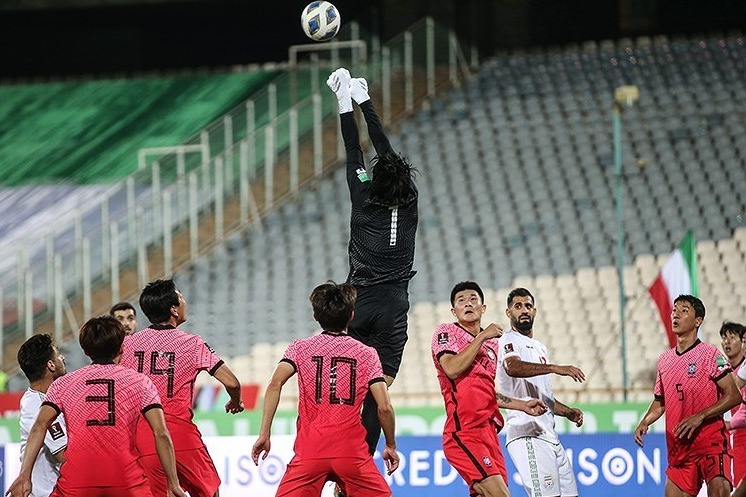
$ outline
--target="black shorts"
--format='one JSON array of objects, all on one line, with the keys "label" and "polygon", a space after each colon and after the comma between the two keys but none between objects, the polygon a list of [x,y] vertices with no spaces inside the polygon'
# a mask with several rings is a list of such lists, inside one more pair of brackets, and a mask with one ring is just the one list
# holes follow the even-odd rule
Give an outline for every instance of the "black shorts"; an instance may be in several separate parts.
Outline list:
[{"label": "black shorts", "polygon": [[365,344],[374,348],[378,353],[382,365],[383,373],[388,376],[395,377],[400,367],[404,347],[407,341],[407,314],[409,309],[408,290],[408,282],[383,284],[366,287],[356,286],[357,292],[357,299],[354,311],[354,317],[348,328],[348,334]]}]

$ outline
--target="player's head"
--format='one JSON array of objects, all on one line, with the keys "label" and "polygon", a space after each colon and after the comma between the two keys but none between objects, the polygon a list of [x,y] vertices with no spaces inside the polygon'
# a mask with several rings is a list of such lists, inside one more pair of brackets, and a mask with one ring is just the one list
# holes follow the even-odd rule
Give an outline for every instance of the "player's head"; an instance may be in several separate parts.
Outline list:
[{"label": "player's head", "polygon": [[52,338],[49,334],[38,334],[33,336],[24,342],[19,349],[17,355],[17,360],[20,367],[28,379],[32,383],[41,380],[47,375],[54,379],[66,373],[65,361],[64,357],[59,351]]},{"label": "player's head", "polygon": [[720,329],[719,334],[721,338],[721,346],[726,356],[730,359],[738,358],[743,355],[744,340],[746,333],[746,326],[733,322],[724,322]]},{"label": "player's head", "polygon": [[415,170],[403,156],[397,153],[392,152],[375,157],[372,162],[372,176],[370,188],[371,196],[386,205],[391,206],[401,205],[411,200],[415,188],[413,177]]},{"label": "player's head", "polygon": [[346,330],[349,323],[352,318],[357,294],[356,290],[354,286],[346,283],[342,284],[338,284],[331,281],[325,283],[316,287],[311,293],[310,298],[313,310],[314,318],[325,331],[329,331],[340,332]]},{"label": "player's head", "polygon": [[529,290],[520,287],[514,289],[508,294],[506,314],[511,323],[511,327],[515,330],[524,333],[529,333],[532,329],[536,314],[535,299]]},{"label": "player's head", "polygon": [[702,301],[697,297],[690,295],[679,295],[674,301],[674,306],[671,313],[672,327],[674,334],[679,334],[686,333],[693,330],[697,330],[704,320],[705,314],[705,307]]},{"label": "player's head", "polygon": [[136,311],[132,304],[123,301],[115,304],[110,308],[109,315],[114,317],[122,323],[126,334],[133,334],[137,329]]},{"label": "player's head", "polygon": [[125,335],[124,327],[117,319],[109,315],[104,315],[87,320],[81,328],[79,334],[79,342],[85,354],[90,358],[94,360],[104,360],[113,359],[120,355]]},{"label": "player's head", "polygon": [[464,281],[455,285],[452,289],[450,299],[452,307],[452,313],[460,323],[466,323],[481,322],[481,318],[486,309],[486,305],[484,305],[484,294],[478,283],[471,281]]},{"label": "player's head", "polygon": [[177,289],[175,283],[171,278],[167,280],[156,280],[148,284],[142,291],[139,301],[140,307],[151,323],[156,324],[166,323],[174,319],[177,325],[186,321],[186,303],[182,295]]}]

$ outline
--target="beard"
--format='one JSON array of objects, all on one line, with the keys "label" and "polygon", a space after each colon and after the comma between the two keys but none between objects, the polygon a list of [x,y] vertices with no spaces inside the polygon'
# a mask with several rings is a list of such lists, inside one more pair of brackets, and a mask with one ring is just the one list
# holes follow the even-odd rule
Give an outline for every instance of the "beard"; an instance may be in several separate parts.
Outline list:
[{"label": "beard", "polygon": [[534,320],[531,318],[527,319],[529,320],[518,320],[513,323],[513,327],[518,331],[523,332],[530,331],[532,328]]}]

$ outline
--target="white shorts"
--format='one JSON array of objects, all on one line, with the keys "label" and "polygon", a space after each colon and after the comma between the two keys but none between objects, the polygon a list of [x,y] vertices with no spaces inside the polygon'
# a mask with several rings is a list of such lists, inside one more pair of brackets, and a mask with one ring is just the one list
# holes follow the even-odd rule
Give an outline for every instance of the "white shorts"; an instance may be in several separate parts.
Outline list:
[{"label": "white shorts", "polygon": [[507,449],[514,464],[519,473],[529,497],[559,497],[578,496],[577,485],[572,466],[561,443],[552,443],[545,440],[533,437],[523,437],[515,439],[507,444]]}]

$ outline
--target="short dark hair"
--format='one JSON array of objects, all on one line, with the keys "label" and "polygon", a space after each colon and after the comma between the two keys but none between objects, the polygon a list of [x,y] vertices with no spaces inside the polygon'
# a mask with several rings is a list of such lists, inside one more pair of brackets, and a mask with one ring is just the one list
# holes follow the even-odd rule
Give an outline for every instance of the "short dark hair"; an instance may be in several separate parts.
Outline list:
[{"label": "short dark hair", "polygon": [[387,206],[393,206],[404,205],[413,199],[416,188],[414,184],[414,174],[416,170],[401,154],[391,152],[375,157],[372,162],[370,192],[371,196],[379,200]]},{"label": "short dark hair", "polygon": [[36,334],[24,342],[19,349],[17,355],[17,360],[20,367],[29,381],[34,382],[42,379],[45,373],[47,362],[54,359],[54,341],[50,334]]},{"label": "short dark hair", "polygon": [[530,297],[533,305],[535,303],[535,299],[529,290],[519,287],[514,289],[508,294],[507,301],[507,306],[510,307],[514,298],[517,297]]},{"label": "short dark hair", "polygon": [[113,316],[116,311],[121,311],[132,310],[136,316],[136,310],[133,305],[126,301],[122,301],[115,304],[111,307],[108,314]]},{"label": "short dark hair", "polygon": [[720,329],[719,334],[723,338],[727,333],[731,333],[738,336],[742,340],[746,334],[746,327],[742,324],[733,322],[729,322],[725,321],[722,325]]},{"label": "short dark hair", "polygon": [[313,308],[314,318],[321,326],[324,330],[333,331],[342,331],[346,329],[351,319],[357,296],[357,292],[354,286],[346,283],[338,284],[332,281],[329,281],[314,288],[310,296],[310,300]]},{"label": "short dark hair", "polygon": [[451,292],[450,299],[451,306],[453,307],[455,303],[455,298],[457,293],[467,290],[472,290],[476,291],[480,298],[483,304],[484,302],[484,294],[482,290],[479,285],[475,282],[471,281],[462,281],[454,286]]},{"label": "short dark hair", "polygon": [[115,318],[109,315],[103,315],[88,320],[81,328],[79,334],[79,342],[85,354],[92,359],[97,358],[108,359],[116,357],[119,353],[125,336],[125,332],[121,323]]},{"label": "short dark hair", "polygon": [[169,320],[171,316],[170,310],[172,306],[179,306],[179,300],[176,291],[176,285],[172,279],[166,280],[156,280],[147,284],[140,296],[139,301],[140,307],[151,323],[156,324],[165,322]]},{"label": "short dark hair", "polygon": [[692,295],[686,294],[681,294],[674,300],[674,304],[678,302],[683,301],[687,302],[691,305],[695,312],[695,317],[700,317],[704,319],[706,311],[703,302],[698,298]]}]

